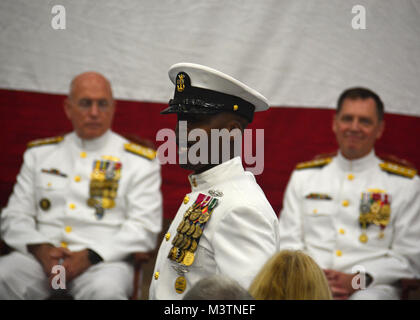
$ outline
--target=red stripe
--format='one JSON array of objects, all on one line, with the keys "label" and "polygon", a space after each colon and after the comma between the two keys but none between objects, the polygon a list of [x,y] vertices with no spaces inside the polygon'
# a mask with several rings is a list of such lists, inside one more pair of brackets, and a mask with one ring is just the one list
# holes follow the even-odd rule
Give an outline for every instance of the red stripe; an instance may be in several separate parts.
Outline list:
[{"label": "red stripe", "polygon": [[[281,207],[283,193],[291,172],[297,162],[311,159],[316,154],[334,151],[337,147],[331,127],[334,111],[326,109],[288,108],[272,108],[266,112],[256,114],[250,129],[264,128],[265,144],[265,155],[264,172],[256,178],[277,214]],[[0,178],[0,206],[5,206],[19,170],[26,145],[30,140],[54,136],[71,131],[71,126],[65,115],[62,107],[65,95],[45,94],[21,91],[0,90],[0,135],[2,152]],[[166,104],[126,101],[118,100],[113,130],[121,134],[135,134],[154,141],[157,131],[162,128],[175,128],[176,119],[175,115],[163,116],[159,114]],[[411,161],[420,169],[420,150],[416,145],[420,132],[420,117],[387,114],[385,118],[386,122],[386,131],[376,147],[378,153],[392,154]],[[175,165],[163,165],[162,169],[164,205],[165,218],[173,218],[189,189],[188,172]]]}]

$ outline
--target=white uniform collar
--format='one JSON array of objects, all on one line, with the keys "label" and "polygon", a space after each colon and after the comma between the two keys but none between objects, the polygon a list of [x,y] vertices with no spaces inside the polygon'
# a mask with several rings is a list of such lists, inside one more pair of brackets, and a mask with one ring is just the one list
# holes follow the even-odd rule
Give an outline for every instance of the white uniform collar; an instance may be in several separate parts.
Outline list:
[{"label": "white uniform collar", "polygon": [[77,132],[72,132],[69,136],[70,139],[75,143],[78,148],[87,151],[94,151],[104,147],[104,146],[111,135],[111,130],[107,130],[103,135],[97,138],[93,139],[88,139],[90,140],[80,138],[76,133]]},{"label": "white uniform collar", "polygon": [[198,174],[192,174],[188,176],[191,186],[192,191],[196,191],[210,188],[222,182],[228,181],[234,177],[234,176],[243,175],[245,170],[242,165],[242,161],[240,157],[235,157],[235,158],[220,164],[202,173]]},{"label": "white uniform collar", "polygon": [[339,151],[337,156],[336,159],[338,165],[343,171],[352,172],[360,172],[371,168],[376,164],[377,160],[374,150],[372,149],[370,153],[369,152],[366,156],[354,160],[350,160],[346,158],[342,155],[341,151]]}]

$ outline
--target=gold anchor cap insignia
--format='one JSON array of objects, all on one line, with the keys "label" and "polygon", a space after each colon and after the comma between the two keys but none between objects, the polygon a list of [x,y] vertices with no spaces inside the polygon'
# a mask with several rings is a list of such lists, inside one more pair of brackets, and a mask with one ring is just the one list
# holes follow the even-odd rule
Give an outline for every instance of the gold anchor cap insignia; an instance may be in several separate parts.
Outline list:
[{"label": "gold anchor cap insignia", "polygon": [[185,88],[185,75],[181,73],[177,75],[177,81],[176,79],[177,87],[177,91],[179,92],[183,92]]}]

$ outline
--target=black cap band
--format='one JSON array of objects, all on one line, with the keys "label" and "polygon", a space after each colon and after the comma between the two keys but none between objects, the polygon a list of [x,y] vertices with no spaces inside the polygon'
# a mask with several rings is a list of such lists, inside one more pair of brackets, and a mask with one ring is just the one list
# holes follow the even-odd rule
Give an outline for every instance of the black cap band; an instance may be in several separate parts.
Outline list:
[{"label": "black cap band", "polygon": [[191,86],[189,76],[181,71],[177,76],[174,98],[169,101],[169,107],[162,111],[161,114],[177,113],[192,114],[215,114],[226,111],[236,113],[243,116],[250,122],[252,121],[255,108],[255,106],[239,97],[207,89]]}]

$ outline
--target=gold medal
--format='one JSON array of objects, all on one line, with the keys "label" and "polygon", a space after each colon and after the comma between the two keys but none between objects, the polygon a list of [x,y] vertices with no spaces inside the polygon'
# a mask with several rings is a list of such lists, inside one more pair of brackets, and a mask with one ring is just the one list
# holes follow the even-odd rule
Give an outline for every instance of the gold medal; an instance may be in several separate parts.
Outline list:
[{"label": "gold medal", "polygon": [[171,250],[171,259],[175,261],[177,257],[179,249],[177,247],[173,247]]},{"label": "gold medal", "polygon": [[185,255],[185,251],[183,250],[178,250],[178,255],[176,259],[176,262],[181,263],[183,260]]},{"label": "gold medal", "polygon": [[379,213],[380,209],[380,203],[376,202],[375,202],[371,205],[370,209],[372,214],[373,213],[375,215]]},{"label": "gold medal", "polygon": [[195,254],[189,251],[186,251],[184,257],[183,261],[182,263],[186,266],[191,266],[193,264],[195,256],[193,255]]},{"label": "gold medal", "polygon": [[381,213],[386,216],[389,216],[390,214],[390,205],[388,204],[384,204],[381,209]]},{"label": "gold medal", "polygon": [[172,241],[172,244],[175,245],[175,244],[178,240],[181,235],[179,234],[178,233]]},{"label": "gold medal", "polygon": [[180,243],[179,248],[182,249],[183,249],[184,245],[185,246],[189,239],[189,237],[185,236],[184,235],[183,241]]},{"label": "gold medal", "polygon": [[199,223],[203,224],[209,220],[210,216],[208,212],[204,213],[203,213],[200,217],[198,221],[199,221]]},{"label": "gold medal", "polygon": [[181,249],[186,250],[190,247],[191,243],[192,242],[190,238],[186,238],[187,240],[186,242]]},{"label": "gold medal", "polygon": [[100,171],[96,169],[91,173],[91,176],[90,176],[92,180],[94,180],[98,181],[100,176]]},{"label": "gold medal", "polygon": [[201,236],[203,232],[199,225],[196,225],[196,227],[194,233],[193,232],[192,237],[196,239],[200,237]]},{"label": "gold medal", "polygon": [[170,251],[169,250],[168,258],[172,260],[175,260],[177,254],[177,250],[179,250],[175,247],[172,247]]},{"label": "gold medal", "polygon": [[46,198],[44,198],[40,200],[39,204],[42,210],[46,211],[50,209],[51,204],[50,200]]},{"label": "gold medal", "polygon": [[185,220],[182,220],[177,229],[177,232],[181,232],[182,229],[185,223]]},{"label": "gold medal", "polygon": [[359,236],[359,241],[363,243],[366,243],[368,240],[368,236],[364,233]]},{"label": "gold medal", "polygon": [[182,228],[181,231],[182,234],[186,233],[189,229],[190,227],[190,225],[187,221]]},{"label": "gold medal", "polygon": [[102,207],[106,209],[112,208],[112,200],[109,198],[105,197],[103,198],[102,199]]},{"label": "gold medal", "polygon": [[174,246],[179,247],[179,246],[182,242],[184,238],[185,237],[181,234],[180,233],[178,238],[177,236],[177,239],[174,244]]},{"label": "gold medal", "polygon": [[196,220],[201,215],[201,211],[198,209],[195,210],[190,214],[189,219],[192,221]]},{"label": "gold medal", "polygon": [[196,251],[198,244],[196,240],[194,239],[192,239],[191,244],[191,248],[190,246],[189,251],[194,252]]},{"label": "gold medal", "polygon": [[175,290],[178,294],[182,294],[185,291],[187,284],[186,278],[183,276],[181,276],[177,278],[175,282]]},{"label": "gold medal", "polygon": [[191,225],[189,229],[186,233],[186,235],[190,236],[194,233],[196,226],[195,224],[191,224]]},{"label": "gold medal", "polygon": [[93,198],[89,198],[87,201],[87,205],[90,207],[95,207],[97,203],[97,202],[98,201]]}]

